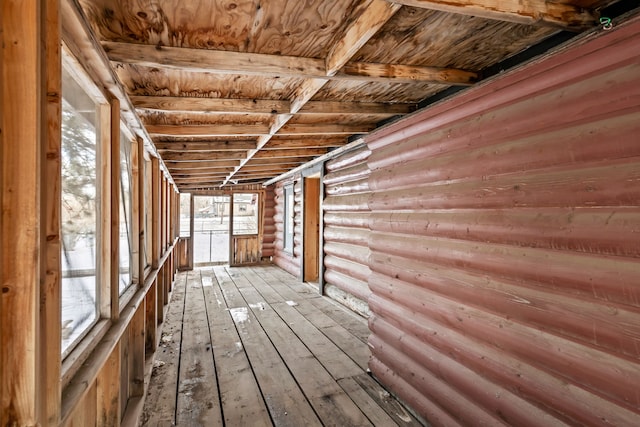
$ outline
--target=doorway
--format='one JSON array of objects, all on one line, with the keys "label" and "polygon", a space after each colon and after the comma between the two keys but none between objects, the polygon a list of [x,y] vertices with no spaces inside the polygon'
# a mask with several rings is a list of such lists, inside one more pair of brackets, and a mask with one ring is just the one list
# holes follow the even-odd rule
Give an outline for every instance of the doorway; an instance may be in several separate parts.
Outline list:
[{"label": "doorway", "polygon": [[319,282],[320,260],[320,196],[320,178],[318,173],[318,176],[304,177],[304,211],[303,216],[304,220],[303,231],[303,249],[304,255],[303,266],[303,280],[307,282]]},{"label": "doorway", "polygon": [[195,266],[200,266],[224,264],[229,263],[230,226],[231,201],[230,196],[226,195],[221,195],[217,196],[194,196],[194,207],[192,212],[194,219],[193,241],[194,253],[194,262]]}]

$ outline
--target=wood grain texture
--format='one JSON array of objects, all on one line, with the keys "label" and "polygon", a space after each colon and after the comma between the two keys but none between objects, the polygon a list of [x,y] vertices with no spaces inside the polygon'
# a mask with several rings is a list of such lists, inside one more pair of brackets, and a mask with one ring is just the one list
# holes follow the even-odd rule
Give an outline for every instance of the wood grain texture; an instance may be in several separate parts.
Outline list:
[{"label": "wood grain texture", "polygon": [[[47,75],[47,62],[41,56],[44,52],[42,32],[43,24],[39,11],[42,2],[33,0],[17,3],[3,3],[1,21],[3,47],[0,53],[1,82],[0,115],[2,148],[0,152],[2,213],[0,219],[2,250],[0,258],[0,273],[2,292],[0,299],[0,337],[2,344],[0,348],[0,425],[35,425],[40,422],[38,403],[42,387],[38,373],[40,368],[40,325],[38,321],[41,255],[40,250],[41,165],[40,150],[46,146],[43,137],[47,125],[39,113],[45,109],[46,95],[44,82],[40,75]],[[56,363],[57,357],[51,362]]]},{"label": "wood grain texture", "polygon": [[[486,423],[529,426],[591,424],[633,425],[640,417],[633,384],[638,381],[637,319],[640,299],[635,286],[640,269],[633,219],[619,221],[634,212],[639,153],[636,148],[638,55],[632,46],[636,21],[617,35],[586,42],[495,81],[481,90],[438,105],[408,125],[391,126],[369,142],[369,186],[375,190],[370,196],[368,276],[372,358],[371,367],[375,375],[437,425],[475,424],[483,416]],[[339,227],[328,225],[324,233],[339,235]],[[593,93],[603,94],[592,108],[590,104]],[[345,251],[340,245],[328,248],[337,255]],[[607,67],[599,61],[607,50]],[[487,122],[502,119],[502,125]]]}]

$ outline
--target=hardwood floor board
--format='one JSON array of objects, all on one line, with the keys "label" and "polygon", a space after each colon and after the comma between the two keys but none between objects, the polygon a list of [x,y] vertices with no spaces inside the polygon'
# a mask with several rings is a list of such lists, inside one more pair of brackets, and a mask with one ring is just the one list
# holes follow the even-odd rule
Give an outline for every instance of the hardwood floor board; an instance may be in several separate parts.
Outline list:
[{"label": "hardwood floor board", "polygon": [[216,373],[211,346],[211,338],[206,314],[200,269],[189,273],[187,277],[184,318],[183,323],[189,327],[183,328],[176,421],[176,425],[222,425],[222,414],[218,390]]},{"label": "hardwood floor board", "polygon": [[308,320],[297,311],[295,307],[291,306],[286,303],[276,303],[271,305],[277,313],[289,326],[297,336],[331,375],[336,380],[349,377],[363,373],[363,369],[356,364],[355,362],[319,330]]},{"label": "hardwood floor board", "polygon": [[215,267],[214,272],[242,342],[243,347],[253,368],[274,424],[278,426],[322,426],[321,422],[283,360],[245,300],[240,293],[226,270],[222,267]]},{"label": "hardwood floor board", "polygon": [[404,426],[421,425],[402,405],[365,372],[370,354],[366,341],[368,336],[367,321],[339,304],[319,295],[316,291],[285,271],[273,266],[232,267],[216,266],[178,274],[162,328],[161,343],[154,356],[155,364],[148,389],[140,425],[147,427],[164,425],[221,427],[248,426]]},{"label": "hardwood floor board", "polygon": [[225,422],[229,426],[251,425],[256,427],[273,425],[272,423],[261,392],[246,354],[243,345],[212,269],[202,269],[202,282],[209,326],[212,332],[211,339],[214,358],[218,376],[218,383]]},{"label": "hardwood floor board", "polygon": [[397,425],[403,426],[421,427],[423,424],[407,411],[405,407],[368,374],[363,374],[352,378],[375,402],[381,408],[389,415],[393,418]]},{"label": "hardwood floor board", "polygon": [[156,351],[153,368],[142,413],[140,424],[145,427],[152,427],[164,425],[175,425],[175,417],[177,393],[178,373],[180,358],[182,331],[182,321],[184,312],[185,290],[187,274],[180,274],[176,279],[164,323],[159,347]]},{"label": "hardwood floor board", "polygon": [[256,288],[244,287],[238,289],[276,348],[280,349],[280,354],[324,424],[351,426],[363,426],[371,424],[365,416],[314,355],[288,326],[272,307],[268,304],[264,309],[256,308],[264,300]]}]

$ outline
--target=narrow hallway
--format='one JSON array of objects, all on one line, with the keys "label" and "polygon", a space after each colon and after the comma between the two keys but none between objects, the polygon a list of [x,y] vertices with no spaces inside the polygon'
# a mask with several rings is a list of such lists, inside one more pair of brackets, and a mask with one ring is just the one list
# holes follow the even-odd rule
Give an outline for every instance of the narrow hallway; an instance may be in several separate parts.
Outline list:
[{"label": "narrow hallway", "polygon": [[178,275],[163,327],[141,422],[145,426],[195,425],[218,426],[309,426],[318,425],[361,426],[420,425],[405,409],[366,373],[370,352],[366,344],[368,333],[367,321],[351,313],[337,304],[316,294],[312,289],[276,266],[239,268],[219,267],[199,269]]}]

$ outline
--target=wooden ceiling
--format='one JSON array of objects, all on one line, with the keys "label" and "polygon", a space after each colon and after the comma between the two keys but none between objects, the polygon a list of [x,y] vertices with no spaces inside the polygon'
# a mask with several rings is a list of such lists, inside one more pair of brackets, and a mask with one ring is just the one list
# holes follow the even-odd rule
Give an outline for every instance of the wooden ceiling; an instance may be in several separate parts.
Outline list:
[{"label": "wooden ceiling", "polygon": [[80,0],[81,6],[147,131],[180,191],[215,188],[230,184],[264,182],[348,142],[350,136],[368,133],[385,120],[413,112],[419,102],[453,85],[471,86],[482,78],[481,71],[562,30],[578,32],[596,26],[599,8],[613,1],[579,0],[551,2],[540,0],[177,0]]}]

